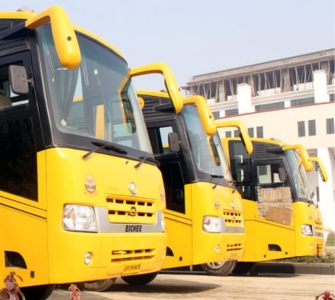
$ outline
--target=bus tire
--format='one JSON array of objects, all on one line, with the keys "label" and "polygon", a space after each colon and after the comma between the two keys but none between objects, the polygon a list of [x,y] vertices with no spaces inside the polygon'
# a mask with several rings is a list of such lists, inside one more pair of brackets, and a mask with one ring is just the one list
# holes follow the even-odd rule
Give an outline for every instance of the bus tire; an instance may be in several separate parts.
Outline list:
[{"label": "bus tire", "polygon": [[232,261],[219,262],[203,264],[202,263],[201,267],[208,275],[221,276],[226,276],[230,274],[233,270],[235,267],[237,262],[236,260],[232,260]]},{"label": "bus tire", "polygon": [[111,279],[99,280],[95,281],[83,282],[77,283],[77,285],[79,288],[79,289],[88,291],[105,292],[107,291],[114,285],[116,278],[109,278]]},{"label": "bus tire", "polygon": [[124,281],[130,285],[145,285],[149,283],[155,279],[158,274],[158,272],[153,272],[155,273],[150,273],[146,274],[136,275],[121,277]]},{"label": "bus tire", "polygon": [[241,275],[250,273],[255,266],[257,264],[254,262],[237,262],[237,263],[232,273],[236,275]]},{"label": "bus tire", "polygon": [[38,285],[40,286],[36,286],[24,287],[20,288],[21,291],[24,295],[26,300],[46,300],[52,293],[55,288],[56,285]]}]

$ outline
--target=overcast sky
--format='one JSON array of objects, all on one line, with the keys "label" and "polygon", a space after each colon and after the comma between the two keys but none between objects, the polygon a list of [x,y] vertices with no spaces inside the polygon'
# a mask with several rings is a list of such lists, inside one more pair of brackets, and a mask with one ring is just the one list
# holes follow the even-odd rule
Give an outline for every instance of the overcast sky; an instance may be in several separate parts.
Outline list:
[{"label": "overcast sky", "polygon": [[[180,87],[192,80],[192,76],[253,64],[334,48],[334,0],[187,0],[59,0],[55,1],[47,0],[13,0],[7,1],[1,0],[1,11],[14,11],[23,6],[27,5],[39,12],[53,5],[60,5],[66,10],[72,22],[98,35],[114,45],[124,54],[130,68],[158,61],[166,62],[172,70]],[[144,80],[136,80],[136,88],[162,89],[163,85],[161,78],[148,77]]]}]

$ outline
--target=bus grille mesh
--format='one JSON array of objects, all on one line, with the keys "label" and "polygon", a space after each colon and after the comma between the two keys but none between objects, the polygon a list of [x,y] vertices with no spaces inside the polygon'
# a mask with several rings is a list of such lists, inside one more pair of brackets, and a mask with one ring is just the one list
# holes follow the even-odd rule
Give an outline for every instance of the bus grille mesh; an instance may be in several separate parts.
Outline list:
[{"label": "bus grille mesh", "polygon": [[135,250],[113,250],[112,253],[111,262],[119,264],[119,263],[136,262],[140,262],[149,261],[154,259],[156,255],[156,249],[139,249]]},{"label": "bus grille mesh", "polygon": [[242,213],[238,211],[230,210],[224,210],[223,212],[223,216],[225,221],[225,225],[228,227],[243,227],[243,222]]},{"label": "bus grille mesh", "polygon": [[315,229],[318,231],[323,231],[323,223],[321,221],[315,220],[314,225],[315,225]]},{"label": "bus grille mesh", "polygon": [[109,222],[114,223],[137,224],[154,224],[156,221],[156,211],[155,204],[154,200],[150,199],[128,199],[116,198],[107,197],[107,204],[108,216]]},{"label": "bus grille mesh", "polygon": [[227,251],[230,252],[238,252],[243,250],[243,243],[237,243],[235,244],[227,244]]}]

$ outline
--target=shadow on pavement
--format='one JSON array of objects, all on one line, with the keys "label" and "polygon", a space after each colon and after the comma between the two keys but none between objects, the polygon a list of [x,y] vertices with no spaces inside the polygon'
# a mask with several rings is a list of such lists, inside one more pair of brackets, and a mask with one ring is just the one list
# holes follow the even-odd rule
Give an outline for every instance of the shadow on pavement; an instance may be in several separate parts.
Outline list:
[{"label": "shadow on pavement", "polygon": [[[115,283],[107,292],[123,292],[127,293],[132,292],[138,293],[161,294],[181,294],[198,293],[218,288],[221,286],[213,283],[203,283],[196,281],[183,280],[179,277],[176,279],[159,279],[159,274],[156,279],[152,282],[147,285],[130,285],[126,283],[120,278],[117,279]],[[57,287],[58,289],[66,291],[69,285],[62,285]],[[103,292],[98,295],[103,296]],[[84,290],[82,293],[86,292]]]}]

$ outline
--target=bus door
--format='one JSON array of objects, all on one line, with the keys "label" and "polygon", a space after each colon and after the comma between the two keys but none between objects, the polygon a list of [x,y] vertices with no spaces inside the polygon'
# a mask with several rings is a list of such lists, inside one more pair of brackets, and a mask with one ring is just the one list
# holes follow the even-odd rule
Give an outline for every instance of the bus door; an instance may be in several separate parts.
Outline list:
[{"label": "bus door", "polygon": [[[37,255],[26,246],[31,244],[31,235],[26,233],[33,232],[37,236],[46,236],[47,227],[46,214],[45,180],[44,155],[41,151],[44,147],[44,141],[39,120],[37,113],[35,97],[39,92],[32,88],[23,90],[14,85],[13,91],[13,78],[18,75],[18,71],[23,71],[23,66],[26,72],[19,74],[25,76],[27,80],[32,80],[31,56],[27,50],[18,54],[2,56],[0,62],[0,174],[0,227],[7,230],[1,230],[0,265],[20,271],[20,276],[28,278],[31,266],[35,267],[34,271],[39,274],[46,274],[45,266],[37,267],[33,262]],[[41,261],[47,261],[45,255],[47,251],[47,242],[46,238],[35,239],[34,244],[41,254]]]},{"label": "bus door", "polygon": [[0,163],[1,167],[0,178],[0,190],[31,200],[34,206],[38,200],[37,179],[37,144],[39,140],[34,136],[33,128],[39,127],[39,124],[33,124],[33,107],[35,107],[33,101],[28,102],[28,94],[33,99],[34,91],[27,91],[26,94],[19,95],[14,93],[10,85],[10,67],[25,66],[31,79],[31,66],[29,62],[30,58],[28,52],[1,58],[0,69],[0,114],[1,118],[0,127]]},{"label": "bus door", "polygon": [[173,233],[174,237],[168,234],[168,245],[166,261],[163,268],[170,265],[176,265],[169,260],[176,260],[183,261],[184,265],[192,264],[192,256],[188,254],[192,253],[192,228],[191,203],[187,201],[188,197],[185,195],[184,184],[189,181],[187,172],[187,164],[186,159],[181,148],[177,151],[172,151],[169,142],[169,137],[171,133],[177,134],[179,140],[181,138],[175,121],[163,121],[161,122],[147,122],[147,126],[150,140],[156,160],[160,163],[160,169],[162,173],[164,182],[166,197],[166,209],[164,213],[167,231]]}]

